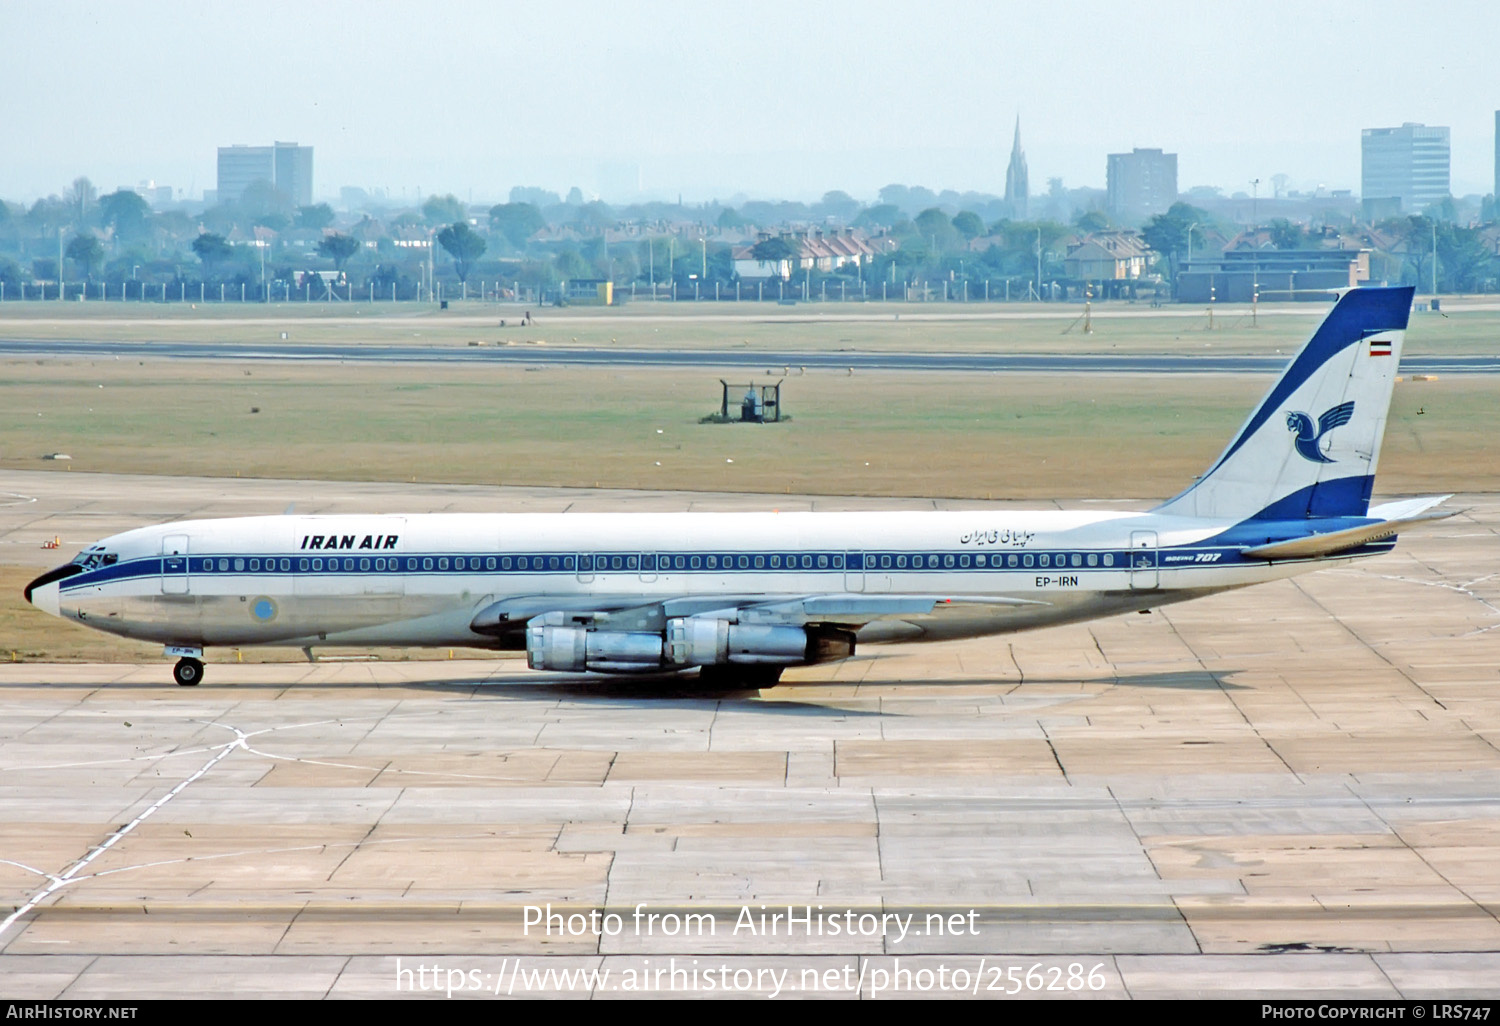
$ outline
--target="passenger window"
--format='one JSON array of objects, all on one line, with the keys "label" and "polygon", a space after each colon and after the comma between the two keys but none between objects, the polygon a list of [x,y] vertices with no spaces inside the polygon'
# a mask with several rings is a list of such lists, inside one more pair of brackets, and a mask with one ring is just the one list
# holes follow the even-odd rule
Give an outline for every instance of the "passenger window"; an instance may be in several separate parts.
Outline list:
[{"label": "passenger window", "polygon": [[454,561],[454,567],[458,570],[464,570],[466,567],[466,560],[462,557],[457,557]]},{"label": "passenger window", "polygon": [[307,572],[309,568],[309,560],[305,558],[300,558],[298,564],[298,572]]},{"label": "passenger window", "polygon": [[982,567],[987,565],[987,556],[983,554],[979,554],[974,557],[975,565]]},{"label": "passenger window", "polygon": [[234,559],[234,570],[237,572],[243,572],[245,568],[245,560],[241,558]]},{"label": "passenger window", "polygon": [[518,557],[517,562],[517,568],[520,570],[530,570],[530,560],[526,557],[522,557]]},{"label": "passenger window", "polygon": [[674,567],[679,570],[685,569],[686,565],[685,557],[681,556],[676,556],[674,559]]},{"label": "passenger window", "polygon": [[812,557],[809,555],[803,555],[801,558],[801,564],[803,569],[810,569],[812,566]]},{"label": "passenger window", "polygon": [[286,558],[280,558],[280,570],[283,572],[290,572],[290,559]]},{"label": "passenger window", "polygon": [[1097,554],[1091,553],[1087,557],[1087,565],[1090,567],[1096,567],[1098,560]]},{"label": "passenger window", "polygon": [[488,557],[486,560],[486,569],[493,571],[497,566],[497,561],[495,557]]},{"label": "passenger window", "polygon": [[747,569],[749,565],[749,561],[748,556],[742,555],[738,557],[738,565],[740,569]]},{"label": "passenger window", "polygon": [[563,566],[565,570],[573,571],[574,567],[574,556],[563,557]]},{"label": "passenger window", "polygon": [[826,569],[828,565],[828,556],[820,554],[817,558],[817,564],[819,569]]},{"label": "passenger window", "polygon": [[610,567],[615,570],[619,570],[623,569],[623,558],[617,555],[610,558]]},{"label": "passenger window", "polygon": [[1030,553],[1023,556],[1022,562],[1025,567],[1029,567],[1033,566],[1034,558]]},{"label": "passenger window", "polygon": [[949,554],[944,556],[944,566],[951,569],[955,564],[955,559],[953,555]]},{"label": "passenger window", "polygon": [[705,559],[705,565],[707,569],[717,569],[717,557],[714,555],[708,555]]},{"label": "passenger window", "polygon": [[[500,562],[502,570],[510,570],[512,567],[512,558],[507,556],[508,557],[502,557]],[[584,557],[586,566],[586,568],[589,568],[589,557]]]},{"label": "passenger window", "polygon": [[906,568],[907,559],[906,555],[903,554],[896,557],[896,566],[899,568]]},{"label": "passenger window", "polygon": [[560,569],[560,557],[553,556],[548,558],[548,568],[553,571]]},{"label": "passenger window", "polygon": [[363,558],[360,560],[359,569],[363,572],[368,572],[371,568],[371,564],[369,558]]},{"label": "passenger window", "polygon": [[259,571],[260,567],[260,562],[258,558],[250,559],[250,569],[253,573]]},{"label": "passenger window", "polygon": [[773,569],[779,569],[780,565],[780,554],[774,554],[770,556],[770,567]]},{"label": "passenger window", "polygon": [[433,560],[430,556],[423,559],[423,569],[430,572],[433,568]]},{"label": "passenger window", "polygon": [[879,557],[879,566],[884,569],[889,569],[892,565],[892,559],[890,555],[883,555]]},{"label": "passenger window", "polygon": [[323,560],[314,558],[312,565],[312,569],[315,571],[321,571],[323,568]]},{"label": "passenger window", "polygon": [[967,553],[960,556],[960,566],[966,568],[970,566],[971,558]]},{"label": "passenger window", "polygon": [[833,567],[836,569],[844,569],[845,558],[842,554],[837,554],[832,557],[833,563]]},{"label": "passenger window", "polygon": [[1042,567],[1048,567],[1050,564],[1050,555],[1046,553],[1042,553],[1039,557],[1039,565]]},{"label": "passenger window", "polygon": [[1070,562],[1073,567],[1078,567],[1082,565],[1082,555],[1075,553],[1070,556]]},{"label": "passenger window", "polygon": [[1114,562],[1113,554],[1109,553],[1105,553],[1103,556],[1103,562],[1105,566],[1113,566]]},{"label": "passenger window", "polygon": [[1017,567],[1017,556],[1014,554],[1010,554],[1007,559],[1007,565],[1010,567]]},{"label": "passenger window", "polygon": [[638,569],[639,563],[639,557],[632,555],[627,557],[626,558],[626,568],[630,570],[634,570]]}]

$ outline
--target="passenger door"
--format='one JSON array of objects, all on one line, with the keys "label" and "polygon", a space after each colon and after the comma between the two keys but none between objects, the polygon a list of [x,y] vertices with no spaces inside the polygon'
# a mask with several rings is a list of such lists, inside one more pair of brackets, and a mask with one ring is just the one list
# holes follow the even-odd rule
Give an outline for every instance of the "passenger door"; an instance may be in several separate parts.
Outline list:
[{"label": "passenger door", "polygon": [[189,540],[187,535],[171,535],[162,537],[161,550],[161,594],[188,594],[190,582],[188,560]]}]

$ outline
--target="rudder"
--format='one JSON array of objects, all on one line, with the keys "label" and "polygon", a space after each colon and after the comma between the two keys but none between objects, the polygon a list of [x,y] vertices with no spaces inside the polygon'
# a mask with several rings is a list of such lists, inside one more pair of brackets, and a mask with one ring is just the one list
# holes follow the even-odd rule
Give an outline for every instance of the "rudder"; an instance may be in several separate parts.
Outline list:
[{"label": "rudder", "polygon": [[1408,287],[1355,288],[1344,293],[1218,459],[1195,484],[1154,511],[1163,514],[1201,517],[1282,520],[1337,516],[1364,516],[1367,512],[1414,289]]}]

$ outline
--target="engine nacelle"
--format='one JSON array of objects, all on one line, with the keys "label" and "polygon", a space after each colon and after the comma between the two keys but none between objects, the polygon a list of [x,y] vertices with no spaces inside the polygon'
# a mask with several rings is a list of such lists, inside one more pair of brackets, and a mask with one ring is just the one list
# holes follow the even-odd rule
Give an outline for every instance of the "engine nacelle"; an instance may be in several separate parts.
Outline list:
[{"label": "engine nacelle", "polygon": [[669,619],[666,634],[666,658],[673,666],[684,667],[732,664],[790,666],[844,659],[854,653],[854,635],[850,632],[828,628],[734,624],[724,619],[686,617]]},{"label": "engine nacelle", "polygon": [[531,626],[527,632],[527,664],[533,669],[563,671],[591,671],[621,673],[658,671],[663,667],[663,637],[657,633],[587,630],[583,628],[555,626]]}]

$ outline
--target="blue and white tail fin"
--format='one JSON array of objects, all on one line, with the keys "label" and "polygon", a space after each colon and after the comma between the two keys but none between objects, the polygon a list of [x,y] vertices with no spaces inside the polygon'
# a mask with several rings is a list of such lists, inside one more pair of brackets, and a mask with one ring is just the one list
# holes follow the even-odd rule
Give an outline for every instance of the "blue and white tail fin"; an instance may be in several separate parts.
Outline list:
[{"label": "blue and white tail fin", "polygon": [[1163,514],[1214,518],[1296,520],[1315,517],[1366,516],[1414,289],[1410,287],[1352,289],[1344,293],[1220,457],[1195,484],[1154,511]]}]

